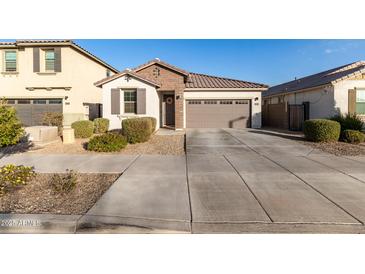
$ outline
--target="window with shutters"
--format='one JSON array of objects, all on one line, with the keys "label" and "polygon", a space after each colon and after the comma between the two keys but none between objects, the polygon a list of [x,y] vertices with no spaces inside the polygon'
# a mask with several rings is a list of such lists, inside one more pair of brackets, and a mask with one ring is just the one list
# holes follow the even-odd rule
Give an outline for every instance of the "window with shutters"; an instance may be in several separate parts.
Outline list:
[{"label": "window with shutters", "polygon": [[17,52],[14,50],[4,51],[4,71],[7,72],[17,72]]},{"label": "window with shutters", "polygon": [[55,53],[53,49],[49,49],[45,50],[45,71],[47,72],[51,72],[55,71]]},{"label": "window with shutters", "polygon": [[132,113],[136,114],[137,113],[136,100],[136,90],[124,90],[124,113]]},{"label": "window with shutters", "polygon": [[359,114],[365,114],[365,90],[356,90],[356,113]]}]

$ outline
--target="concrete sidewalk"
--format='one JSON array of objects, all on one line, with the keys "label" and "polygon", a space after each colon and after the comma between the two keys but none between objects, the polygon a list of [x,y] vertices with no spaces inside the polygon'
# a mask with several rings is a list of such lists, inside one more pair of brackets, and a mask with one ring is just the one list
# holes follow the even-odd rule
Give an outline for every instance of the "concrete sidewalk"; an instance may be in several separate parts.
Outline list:
[{"label": "concrete sidewalk", "polygon": [[120,224],[133,226],[191,232],[191,220],[185,160],[185,156],[171,156],[141,155],[125,172],[96,203],[79,222],[79,227],[84,229],[89,228],[100,227]]},{"label": "concrete sidewalk", "polygon": [[64,154],[16,154],[14,155],[6,155],[0,159],[0,166],[7,164],[13,164],[30,166],[34,166],[36,172],[43,173],[61,173],[66,171],[66,169],[71,169],[83,173],[123,173],[126,168],[134,162],[138,155],[82,155],[74,154],[76,155]]}]

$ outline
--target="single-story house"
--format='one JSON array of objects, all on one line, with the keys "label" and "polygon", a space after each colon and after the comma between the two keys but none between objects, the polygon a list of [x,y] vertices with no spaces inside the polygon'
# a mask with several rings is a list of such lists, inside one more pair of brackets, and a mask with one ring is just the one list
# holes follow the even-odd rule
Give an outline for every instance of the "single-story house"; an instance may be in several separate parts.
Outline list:
[{"label": "single-story house", "polygon": [[307,119],[322,118],[327,118],[340,113],[344,114],[349,113],[358,115],[365,118],[365,61],[359,61],[353,63],[335,68],[274,86],[263,92],[263,124],[266,126],[300,129],[303,120]]},{"label": "single-story house", "polygon": [[257,128],[261,127],[261,93],[267,89],[267,85],[189,72],[157,59],[155,59],[133,69],[127,69],[119,73],[96,82],[96,86],[102,88],[103,104],[103,117],[110,119],[110,129],[121,128],[121,120],[132,117],[147,116],[155,117],[157,121],[157,127],[169,127],[177,130],[185,128],[244,128],[248,127]]},{"label": "single-story house", "polygon": [[101,89],[94,86],[94,81],[118,72],[115,68],[81,47],[71,40],[19,40],[12,42],[0,42],[0,98],[6,98],[7,102],[17,110],[17,114],[24,126],[42,125],[44,113],[49,112],[63,113],[64,125],[70,125],[73,121],[88,119],[92,120],[101,116],[102,110],[101,106],[102,100]]}]

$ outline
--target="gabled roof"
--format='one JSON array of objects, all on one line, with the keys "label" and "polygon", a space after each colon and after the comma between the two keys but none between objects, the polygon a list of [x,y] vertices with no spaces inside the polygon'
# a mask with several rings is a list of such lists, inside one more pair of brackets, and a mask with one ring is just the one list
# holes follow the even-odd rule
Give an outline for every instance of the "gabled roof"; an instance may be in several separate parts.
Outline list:
[{"label": "gabled roof", "polygon": [[190,73],[189,76],[189,80],[186,84],[186,88],[266,88],[269,86],[262,84],[245,81],[233,79],[207,75],[203,74],[194,73]]},{"label": "gabled roof", "polygon": [[152,65],[157,64],[164,67],[169,68],[169,69],[179,73],[187,77],[189,74],[189,72],[164,62],[157,58],[152,60],[151,60],[148,62],[137,67],[133,69],[133,71],[137,72]]},{"label": "gabled roof", "polygon": [[125,70],[121,72],[116,74],[109,77],[107,77],[94,83],[95,86],[100,87],[105,84],[109,82],[124,76],[127,75],[128,75],[139,80],[147,83],[151,85],[156,87],[160,87],[160,85],[159,84],[144,77],[130,70]]},{"label": "gabled roof", "polygon": [[47,45],[52,45],[69,46],[82,53],[98,63],[104,66],[113,72],[117,74],[118,70],[112,66],[108,64],[99,58],[77,44],[71,40],[17,40],[14,42],[0,42],[0,48],[3,47],[9,47],[30,46],[34,46],[38,45],[42,46]]},{"label": "gabled roof", "polygon": [[365,61],[359,61],[345,65],[325,71],[305,77],[271,87],[266,91],[262,93],[263,97],[276,95],[283,94],[316,87],[325,85],[334,84],[340,81],[354,77],[363,73],[365,73]]},{"label": "gabled roof", "polygon": [[124,75],[124,74],[128,74],[136,78],[144,81],[159,87],[159,84],[148,79],[144,78],[138,74],[138,71],[155,64],[158,64],[169,69],[177,72],[185,76],[185,87],[188,89],[240,89],[265,89],[269,86],[263,84],[239,80],[208,75],[195,73],[191,73],[171,65],[158,59],[155,59],[137,67],[132,70],[126,70],[120,73],[106,78],[99,81],[94,84],[99,87],[108,82],[118,78]]}]

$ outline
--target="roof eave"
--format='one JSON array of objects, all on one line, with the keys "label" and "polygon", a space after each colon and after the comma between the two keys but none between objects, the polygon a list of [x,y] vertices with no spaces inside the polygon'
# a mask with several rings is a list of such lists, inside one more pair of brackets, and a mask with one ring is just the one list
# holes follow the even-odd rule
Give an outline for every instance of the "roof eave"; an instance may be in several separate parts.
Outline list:
[{"label": "roof eave", "polygon": [[94,83],[95,86],[97,87],[101,87],[105,84],[109,83],[110,82],[126,75],[128,75],[139,80],[148,84],[159,88],[161,86],[158,84],[153,82],[138,76],[132,73],[131,73],[126,72],[111,76],[108,78]]},{"label": "roof eave", "polygon": [[43,42],[39,41],[38,43],[37,41],[33,42],[24,41],[17,41],[14,43],[14,47],[20,46],[21,47],[45,46],[69,46],[78,51],[79,51],[98,63],[112,71],[112,72],[117,73],[120,71],[108,64],[94,55],[90,53],[78,45],[76,44],[71,40],[66,40],[64,41]]},{"label": "roof eave", "polygon": [[183,70],[177,69],[179,68],[173,67],[171,66],[166,63],[159,61],[155,61],[151,62],[141,66],[142,67],[138,67],[132,70],[135,72],[137,72],[153,65],[157,64],[179,73],[187,77],[189,76],[189,72],[187,72]]},{"label": "roof eave", "polygon": [[364,73],[365,73],[365,69],[360,69],[362,70],[359,70],[350,74],[346,75],[331,82],[331,84],[335,84],[340,82],[343,81],[348,80],[348,79]]},{"label": "roof eave", "polygon": [[267,88],[185,88],[184,91],[263,91],[267,90]]},{"label": "roof eave", "polygon": [[276,96],[279,96],[291,94],[302,92],[310,91],[314,89],[322,88],[323,87],[327,87],[333,85],[332,83],[328,83],[326,84],[320,85],[307,88],[303,89],[294,90],[290,91],[286,91],[273,94],[265,95],[263,93],[263,98],[268,98]]}]

